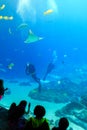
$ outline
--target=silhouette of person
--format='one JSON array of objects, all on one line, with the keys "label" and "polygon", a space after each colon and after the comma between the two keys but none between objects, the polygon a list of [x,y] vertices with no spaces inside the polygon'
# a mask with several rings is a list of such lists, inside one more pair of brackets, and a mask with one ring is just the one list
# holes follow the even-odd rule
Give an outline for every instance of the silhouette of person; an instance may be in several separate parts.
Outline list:
[{"label": "silhouette of person", "polygon": [[39,84],[38,89],[39,93],[41,90],[41,85],[40,78],[37,77],[36,72],[35,66],[32,64],[28,64],[30,63],[26,64],[26,70],[25,70],[27,75],[30,75],[34,80],[36,82]]},{"label": "silhouette of person", "polygon": [[50,128],[49,129],[49,124],[46,118],[44,118],[44,116],[46,112],[44,107],[40,105],[36,105],[38,106],[35,106],[34,110],[34,114],[35,116],[34,117],[30,117],[28,121],[25,126],[25,129],[23,130],[49,130]]},{"label": "silhouette of person", "polygon": [[4,94],[7,89],[8,91],[8,88],[4,88],[4,82],[1,78],[0,81],[0,99],[2,99],[2,97]]},{"label": "silhouette of person", "polygon": [[59,125],[58,123],[59,127],[53,127],[52,130],[67,130],[68,126],[69,126],[69,122],[67,118],[64,117],[60,118],[59,123]]},{"label": "silhouette of person", "polygon": [[16,103],[13,102],[11,105],[9,110],[8,111],[8,121],[10,129],[14,130],[18,129],[16,130],[19,130],[20,127],[21,129],[22,130],[23,126],[24,128],[25,123],[25,119],[23,117],[24,114],[28,114],[30,110],[30,102],[28,105],[28,109],[29,110],[25,111],[27,103],[27,101],[26,100],[22,100],[22,102],[21,100],[19,104],[17,107]]}]

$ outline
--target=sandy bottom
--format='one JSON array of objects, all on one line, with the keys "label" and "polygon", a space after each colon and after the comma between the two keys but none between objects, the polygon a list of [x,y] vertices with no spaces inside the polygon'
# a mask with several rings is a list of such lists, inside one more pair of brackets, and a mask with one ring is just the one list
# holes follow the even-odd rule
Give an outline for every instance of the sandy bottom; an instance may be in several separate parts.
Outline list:
[{"label": "sandy bottom", "polygon": [[[39,101],[31,99],[28,95],[29,91],[30,91],[38,86],[37,85],[36,83],[32,83],[31,86],[22,86],[18,85],[21,83],[19,82],[24,82],[28,81],[23,79],[19,80],[17,78],[18,82],[10,82],[7,80],[5,81],[4,86],[9,88],[9,89],[11,92],[11,94],[9,94],[3,95],[5,96],[1,99],[3,100],[0,100],[0,105],[2,106],[6,106],[4,107],[9,108],[9,106],[10,106],[12,102],[16,102],[17,105],[21,100],[27,100],[28,104],[30,101],[31,105],[31,109],[29,109],[33,112],[34,107],[38,104],[41,105],[43,105],[45,107],[46,111],[46,116],[50,121],[51,119],[55,120],[59,118],[55,116],[55,111],[62,108],[65,104],[62,103],[60,104],[51,103],[43,101]],[[70,127],[71,127],[75,130],[79,129],[80,130],[84,130],[84,129],[70,122]]]}]

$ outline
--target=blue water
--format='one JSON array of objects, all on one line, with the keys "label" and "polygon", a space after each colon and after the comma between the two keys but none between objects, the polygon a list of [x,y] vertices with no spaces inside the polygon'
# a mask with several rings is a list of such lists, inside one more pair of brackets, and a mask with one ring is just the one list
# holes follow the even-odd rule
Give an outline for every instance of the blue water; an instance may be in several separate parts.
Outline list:
[{"label": "blue water", "polygon": [[[0,10],[0,15],[5,16],[13,16],[13,20],[2,20],[0,19],[0,69],[0,78],[8,79],[10,80],[13,78],[26,78],[25,69],[26,63],[31,63],[35,65],[37,71],[37,75],[42,79],[47,66],[49,62],[53,61],[53,52],[56,51],[57,58],[55,71],[52,72],[52,74],[61,76],[67,76],[69,72],[74,74],[75,70],[79,68],[84,73],[85,70],[87,70],[87,17],[87,1],[85,0],[45,0],[47,1],[41,0],[38,1],[34,0],[21,0],[17,1],[17,0],[10,1],[4,0],[0,0],[0,5],[1,7],[4,3],[6,7],[2,10]],[[28,36],[28,33],[30,29],[31,29],[34,34],[38,36],[43,37],[43,39],[29,44],[24,43],[24,42]],[[17,29],[19,25],[24,24],[22,23],[26,23],[28,25],[26,28],[24,27],[20,29]],[[46,11],[50,9],[54,10],[53,11],[53,12],[46,15],[42,14]],[[14,63],[14,65],[12,69],[11,70],[7,67],[10,63]],[[17,11],[20,4],[21,7],[19,11],[18,13]],[[85,69],[83,68],[84,64],[86,66]],[[12,32],[9,32],[9,28],[10,30]],[[64,75],[63,74],[64,71]]]},{"label": "blue water", "polygon": [[[32,62],[37,67],[38,71],[39,74],[44,67],[51,61],[53,51],[56,50],[58,57],[57,65],[61,63],[62,60],[66,60],[63,57],[65,53],[67,56],[67,62],[77,64],[82,62],[86,63],[87,57],[86,59],[86,54],[87,48],[86,50],[87,36],[87,25],[86,27],[87,16],[85,6],[87,4],[85,0],[83,1],[80,0],[80,2],[77,0],[77,2],[73,1],[69,2],[68,0],[66,2],[62,0],[63,1],[54,1],[56,7],[58,11],[55,11],[55,8],[53,8],[54,12],[45,16],[44,17],[43,13],[45,10],[50,9],[49,4],[48,4],[42,0],[39,2],[30,2],[32,9],[28,12],[26,10],[26,6],[24,6],[25,11],[24,12],[24,20],[17,12],[18,2],[12,2],[6,3],[6,7],[5,9],[0,11],[1,16],[2,15],[12,16],[15,18],[12,20],[0,20],[1,24],[0,25],[0,33],[1,37],[0,38],[1,44],[0,53],[1,51],[0,59],[0,63],[5,65],[3,66],[7,71],[6,65],[10,64],[8,63],[7,59],[8,59],[15,64],[14,69],[11,71],[16,71],[20,75],[24,70],[24,65],[28,62]],[[37,36],[41,36],[45,38],[44,39],[40,41],[26,45],[24,41],[26,38],[28,33],[28,29],[16,30],[18,25],[22,24],[20,23],[26,23],[29,25],[29,29],[31,29]],[[13,34],[9,34],[8,30],[11,29],[12,33]],[[32,11],[35,10],[35,14],[30,12],[31,11]],[[79,49],[76,51],[73,49],[75,48]],[[29,18],[29,14],[30,16],[31,14],[30,19]],[[1,4],[2,5],[3,1]]]},{"label": "blue water", "polygon": [[[0,65],[1,63],[0,68],[5,70],[4,71],[6,72],[0,71],[1,75],[0,76],[7,77],[11,78],[12,74],[15,77],[25,77],[25,67],[27,62],[34,64],[36,68],[37,72],[38,75],[42,78],[48,64],[50,62],[54,59],[53,58],[52,56],[54,51],[56,51],[57,59],[56,63],[56,68],[55,68],[59,75],[61,75],[63,69],[59,70],[60,66],[62,66],[62,62],[64,62],[63,66],[66,73],[72,73],[74,69],[78,69],[73,66],[80,66],[80,67],[85,64],[87,64],[87,55],[86,57],[87,49],[87,16],[86,12],[87,12],[86,6],[87,4],[86,0],[82,1],[83,0],[70,0],[72,1],[66,0],[59,1],[55,0],[48,0],[45,2],[41,0],[37,2],[34,0],[33,2],[30,0],[26,0],[18,1],[14,0],[13,2],[8,1],[10,2],[5,1],[0,1],[0,5],[1,7],[4,3],[6,7],[2,10],[0,10],[0,15],[5,16],[13,16],[13,20],[0,20],[0,45],[1,43],[0,52]],[[43,39],[29,44],[24,43],[24,42],[28,36],[28,33],[31,28],[32,31],[36,36],[43,37]],[[18,29],[19,24],[20,25],[24,23],[26,23],[28,26],[25,28]],[[53,12],[46,15],[42,14],[46,11],[50,9],[54,11]],[[14,67],[10,70],[9,71],[8,66],[10,63],[14,63]]]}]

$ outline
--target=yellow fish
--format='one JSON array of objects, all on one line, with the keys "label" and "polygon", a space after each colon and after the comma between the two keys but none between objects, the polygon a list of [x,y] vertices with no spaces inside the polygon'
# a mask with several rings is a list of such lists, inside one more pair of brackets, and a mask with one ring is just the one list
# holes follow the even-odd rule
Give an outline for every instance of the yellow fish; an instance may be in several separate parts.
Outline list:
[{"label": "yellow fish", "polygon": [[8,20],[13,20],[13,16],[9,16],[11,17],[8,17]]},{"label": "yellow fish", "polygon": [[3,19],[3,16],[0,16],[0,19]]},{"label": "yellow fish", "polygon": [[13,20],[13,16],[7,17],[9,16],[3,16],[3,19],[6,20]]},{"label": "yellow fish", "polygon": [[53,11],[54,10],[50,9],[46,11],[45,10],[44,15],[47,15],[53,12]]},{"label": "yellow fish", "polygon": [[[13,20],[13,16],[8,17],[10,16],[0,16],[0,21],[1,19],[8,20]],[[1,7],[0,5],[0,11],[4,9],[5,8],[5,4],[4,3]]]},{"label": "yellow fish", "polygon": [[8,20],[8,16],[3,16],[4,21],[5,20]]}]

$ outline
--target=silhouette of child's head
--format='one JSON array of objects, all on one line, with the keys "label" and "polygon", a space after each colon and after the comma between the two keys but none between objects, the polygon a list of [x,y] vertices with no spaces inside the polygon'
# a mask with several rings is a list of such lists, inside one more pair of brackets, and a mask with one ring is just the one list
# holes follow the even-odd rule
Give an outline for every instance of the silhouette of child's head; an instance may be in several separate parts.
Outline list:
[{"label": "silhouette of child's head", "polygon": [[26,100],[22,100],[19,104],[18,106],[21,107],[25,108],[27,104],[27,101]]},{"label": "silhouette of child's head", "polygon": [[37,118],[42,118],[45,114],[46,112],[44,107],[40,105],[37,105],[34,110],[34,116],[35,114]]},{"label": "silhouette of child's head", "polygon": [[16,107],[16,103],[13,102],[10,107],[11,110],[15,108]]},{"label": "silhouette of child's head", "polygon": [[60,118],[59,123],[59,128],[61,128],[66,129],[69,125],[69,120],[68,122],[67,118],[63,117],[64,118]]}]

